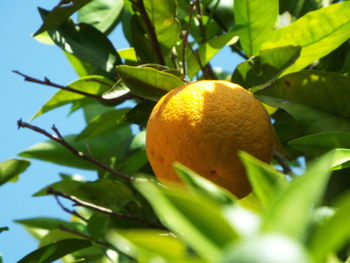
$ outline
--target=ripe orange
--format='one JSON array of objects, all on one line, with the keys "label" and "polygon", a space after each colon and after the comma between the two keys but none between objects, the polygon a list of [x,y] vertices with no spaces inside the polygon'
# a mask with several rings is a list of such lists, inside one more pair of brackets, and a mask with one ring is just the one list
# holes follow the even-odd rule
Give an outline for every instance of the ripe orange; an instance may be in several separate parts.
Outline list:
[{"label": "ripe orange", "polygon": [[240,86],[226,81],[204,80],[183,85],[171,91],[160,99],[154,108],[148,121],[146,136],[146,152],[155,174],[161,181],[180,181],[172,166],[175,161],[179,162],[206,178],[226,188],[238,197],[242,197],[248,194],[251,189],[245,174],[244,168],[237,155],[238,150],[242,150],[265,162],[271,162],[273,147],[273,129],[268,115],[261,103],[248,91]]}]

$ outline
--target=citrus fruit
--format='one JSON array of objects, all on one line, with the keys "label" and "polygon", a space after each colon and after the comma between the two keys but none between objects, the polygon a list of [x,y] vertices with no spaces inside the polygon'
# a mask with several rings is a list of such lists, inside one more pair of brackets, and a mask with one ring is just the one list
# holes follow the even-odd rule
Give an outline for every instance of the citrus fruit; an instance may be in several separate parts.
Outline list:
[{"label": "citrus fruit", "polygon": [[273,146],[273,129],[268,115],[261,103],[248,91],[240,86],[226,81],[212,80],[204,80],[186,84],[170,91],[160,99],[154,108],[148,121],[146,135],[146,152],[155,175],[163,182],[180,182],[173,168],[173,163],[177,161],[188,167],[202,176],[227,189],[238,197],[242,197],[250,193],[250,186],[243,166],[237,154],[240,149],[265,162],[271,162]]}]

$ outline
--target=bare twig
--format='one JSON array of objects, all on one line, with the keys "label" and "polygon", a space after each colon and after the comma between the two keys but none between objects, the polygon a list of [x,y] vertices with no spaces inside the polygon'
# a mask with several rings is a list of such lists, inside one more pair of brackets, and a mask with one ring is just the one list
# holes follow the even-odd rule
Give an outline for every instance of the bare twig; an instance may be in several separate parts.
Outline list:
[{"label": "bare twig", "polygon": [[77,217],[86,222],[87,222],[87,219],[86,219],[74,210],[71,210],[65,207],[59,199],[60,198],[56,195],[54,195],[55,199],[60,207],[61,207],[62,210],[68,213]]},{"label": "bare twig", "polygon": [[102,207],[88,202],[81,200],[74,196],[54,190],[53,188],[47,188],[47,193],[62,197],[69,200],[74,201],[75,205],[91,209],[98,212],[113,216],[122,219],[131,220],[139,223],[146,226],[150,227],[159,228],[163,228],[163,227],[157,224],[150,222],[138,217],[136,217],[132,215],[119,213],[112,210],[108,208]]},{"label": "bare twig", "polygon": [[249,59],[247,55],[246,55],[235,45],[230,45],[230,48],[244,59],[246,60]]},{"label": "bare twig", "polygon": [[63,138],[58,130],[54,125],[52,129],[56,135],[56,136],[52,135],[43,129],[42,129],[38,127],[22,121],[23,120],[20,120],[16,123],[18,124],[18,128],[27,128],[37,132],[41,134],[62,145],[63,146],[75,155],[82,159],[87,161],[93,164],[99,168],[106,171],[115,176],[126,181],[130,181],[131,179],[132,178],[122,173],[111,168],[103,163],[92,157],[86,155],[82,152],[75,148],[71,145]]},{"label": "bare twig", "polygon": [[137,0],[134,2],[140,13],[142,19],[146,27],[148,32],[147,32],[152,42],[153,47],[158,60],[159,64],[164,65],[165,65],[165,61],[162,52],[161,47],[156,34],[155,29],[151,21],[148,16],[144,5],[143,0]]},{"label": "bare twig", "polygon": [[182,54],[182,61],[183,75],[186,76],[186,48],[188,44],[188,38],[190,33],[192,21],[194,9],[195,7],[195,2],[191,2],[190,4],[189,17],[189,22],[188,22],[186,30],[183,35],[183,39]]},{"label": "bare twig", "polygon": [[283,170],[282,172],[285,174],[287,174],[293,176],[293,173],[291,169],[287,163],[285,157],[284,159],[283,155],[276,151],[275,150],[273,154],[275,159],[279,164],[280,164]]},{"label": "bare twig", "polygon": [[200,68],[203,73],[203,75],[205,79],[209,79],[209,76],[208,76],[206,71],[202,63],[199,55],[197,51],[195,51],[190,43],[188,43],[189,48],[190,50],[193,54],[194,55],[197,62]]}]

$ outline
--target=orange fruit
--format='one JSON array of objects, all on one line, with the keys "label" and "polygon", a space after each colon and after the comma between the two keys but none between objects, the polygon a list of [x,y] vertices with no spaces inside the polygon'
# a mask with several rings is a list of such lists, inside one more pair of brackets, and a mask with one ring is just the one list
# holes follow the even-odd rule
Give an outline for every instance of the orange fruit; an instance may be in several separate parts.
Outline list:
[{"label": "orange fruit", "polygon": [[188,167],[202,176],[227,189],[239,198],[248,194],[251,190],[244,168],[237,154],[240,149],[265,162],[271,162],[273,149],[273,130],[270,119],[262,104],[248,91],[240,86],[227,81],[211,80],[204,80],[189,83],[174,89],[161,98],[154,108],[148,121],[146,135],[146,152],[155,175],[163,182],[181,182],[173,169],[173,163],[177,161]]}]

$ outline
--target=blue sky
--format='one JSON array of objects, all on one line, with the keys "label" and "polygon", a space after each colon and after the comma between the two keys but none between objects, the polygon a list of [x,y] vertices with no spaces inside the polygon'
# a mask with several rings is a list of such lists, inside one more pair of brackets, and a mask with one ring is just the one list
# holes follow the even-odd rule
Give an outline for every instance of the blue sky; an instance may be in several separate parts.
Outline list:
[{"label": "blue sky", "polygon": [[[1,27],[0,54],[0,75],[1,83],[0,108],[2,115],[0,134],[0,161],[2,161],[16,157],[17,153],[29,147],[34,144],[46,140],[43,136],[28,130],[17,130],[16,121],[20,118],[26,121],[57,91],[53,88],[42,86],[26,82],[20,77],[11,72],[17,70],[34,77],[40,78],[47,77],[54,82],[66,84],[72,81],[77,77],[62,52],[56,46],[44,45],[31,38],[31,34],[40,26],[41,20],[37,11],[38,6],[49,9],[59,1],[29,0],[14,0],[12,1],[1,1],[0,6]],[[67,219],[68,215],[61,211],[53,198],[49,197],[32,198],[32,194],[49,184],[57,181],[59,172],[73,173],[77,172],[92,179],[92,174],[85,171],[80,171],[38,161],[33,161],[31,166],[20,178],[19,182],[6,184],[0,187],[0,227],[7,226],[11,229],[0,234],[0,252],[3,256],[4,263],[16,262],[26,254],[37,248],[37,243],[26,231],[22,226],[15,224],[12,220],[43,216],[57,217]],[[85,125],[80,110],[67,118],[68,108],[63,107],[44,115],[35,120],[33,123],[48,130],[54,123],[63,134],[79,133]],[[239,61],[237,56],[228,56],[227,50],[218,54],[214,61],[214,65],[219,65],[232,71]],[[120,41],[119,32],[114,32],[111,36],[112,42],[119,48],[124,48],[128,47],[125,41]]]}]

